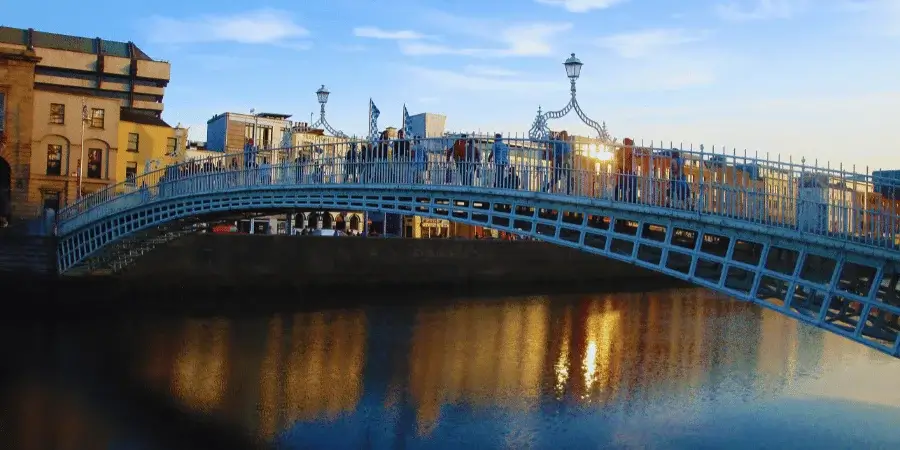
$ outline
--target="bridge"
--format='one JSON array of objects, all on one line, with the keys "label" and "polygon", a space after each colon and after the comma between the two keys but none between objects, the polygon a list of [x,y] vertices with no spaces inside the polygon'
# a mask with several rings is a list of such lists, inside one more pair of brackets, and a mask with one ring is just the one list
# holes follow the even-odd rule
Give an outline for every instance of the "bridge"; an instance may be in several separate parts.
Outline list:
[{"label": "bridge", "polygon": [[513,233],[631,263],[753,303],[838,334],[900,358],[900,204],[892,198],[898,182],[832,168],[768,160],[759,157],[653,145],[616,144],[609,140],[551,140],[531,137],[498,139],[495,135],[450,135],[427,139],[382,141],[346,139],[338,143],[265,150],[250,147],[243,153],[181,164],[150,172],[83,197],[57,214],[58,269],[61,274],[72,274],[85,267],[120,267],[156,244],[191,231],[194,223],[245,211],[277,213],[314,209],[380,212],[444,219]]}]

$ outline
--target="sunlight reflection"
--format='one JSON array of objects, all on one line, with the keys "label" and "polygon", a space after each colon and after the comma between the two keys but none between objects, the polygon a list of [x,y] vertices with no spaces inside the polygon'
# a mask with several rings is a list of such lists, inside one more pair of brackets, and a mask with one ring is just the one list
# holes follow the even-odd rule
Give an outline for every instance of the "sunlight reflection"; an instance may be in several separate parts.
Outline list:
[{"label": "sunlight reflection", "polygon": [[555,393],[558,400],[562,399],[564,394],[569,377],[570,356],[569,351],[571,337],[572,317],[572,306],[567,306],[563,317],[562,326],[562,335],[560,340],[559,351],[560,353],[554,366],[554,372],[556,376]]},{"label": "sunlight reflection", "polygon": [[583,363],[585,386],[585,399],[589,399],[595,389],[601,392],[610,387],[610,371],[614,340],[618,331],[622,311],[612,310],[612,303],[608,298],[601,312],[599,302],[592,302],[587,321],[587,344]]},{"label": "sunlight reflection", "polygon": [[210,321],[189,320],[185,325],[182,341],[183,345],[173,365],[172,392],[189,407],[203,411],[209,411],[219,406],[222,400],[227,383],[228,357],[230,346],[230,323],[222,318]]}]

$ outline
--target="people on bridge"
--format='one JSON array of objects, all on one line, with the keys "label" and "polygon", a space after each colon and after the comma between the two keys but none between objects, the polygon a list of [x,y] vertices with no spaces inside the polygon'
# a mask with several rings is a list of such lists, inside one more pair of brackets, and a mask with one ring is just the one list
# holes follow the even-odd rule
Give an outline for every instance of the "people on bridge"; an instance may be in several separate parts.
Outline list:
[{"label": "people on bridge", "polygon": [[[481,159],[480,153],[475,145],[473,140],[469,139],[467,135],[465,134],[458,137],[446,153],[446,159],[448,163],[454,158],[460,183],[466,185],[471,185],[474,181],[477,162]],[[450,174],[448,166],[448,179]]]},{"label": "people on bridge", "polygon": [[571,175],[571,159],[572,155],[568,132],[564,130],[555,134],[555,138],[551,142],[551,146],[553,170],[547,191],[556,191],[559,187],[560,180],[564,182],[565,187],[563,192],[567,195],[571,193],[573,186]]},{"label": "people on bridge", "polygon": [[414,178],[413,182],[418,183],[422,183],[426,180],[427,162],[427,150],[420,140],[420,136],[415,136],[412,149],[414,162],[413,164]]},{"label": "people on bridge", "polygon": [[618,147],[615,156],[615,169],[616,177],[615,200],[635,203],[637,200],[637,182],[634,167],[634,141],[630,138],[624,138],[622,146]]},{"label": "people on bridge", "polygon": [[355,183],[359,182],[359,170],[358,166],[359,156],[358,145],[356,142],[352,142],[346,152],[344,170],[345,182],[350,183]]},{"label": "people on bridge", "polygon": [[488,158],[488,162],[493,162],[495,173],[495,187],[508,187],[508,183],[503,183],[509,176],[509,147],[503,140],[502,134],[496,133],[491,153]]},{"label": "people on bridge", "polygon": [[411,181],[411,175],[412,171],[410,153],[410,141],[406,138],[404,130],[398,130],[398,138],[392,142],[392,158],[395,172],[399,173],[400,178],[399,182],[407,183]]},{"label": "people on bridge", "polygon": [[675,207],[685,207],[685,204],[690,195],[690,187],[685,179],[684,170],[684,161],[679,150],[674,149],[671,151],[670,172],[669,176],[670,180],[669,194],[670,206]]}]

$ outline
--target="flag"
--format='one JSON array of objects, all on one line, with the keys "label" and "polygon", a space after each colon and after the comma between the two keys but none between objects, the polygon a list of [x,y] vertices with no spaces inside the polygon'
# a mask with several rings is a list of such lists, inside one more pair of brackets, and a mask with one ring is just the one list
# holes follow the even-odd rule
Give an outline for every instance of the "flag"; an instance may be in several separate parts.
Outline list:
[{"label": "flag", "polygon": [[404,133],[406,138],[409,139],[413,137],[412,132],[411,125],[407,108],[405,104],[403,106],[403,116],[402,120]]},{"label": "flag", "polygon": [[369,114],[369,134],[371,139],[377,139],[378,127],[377,122],[380,115],[380,111],[374,103],[370,97]]}]

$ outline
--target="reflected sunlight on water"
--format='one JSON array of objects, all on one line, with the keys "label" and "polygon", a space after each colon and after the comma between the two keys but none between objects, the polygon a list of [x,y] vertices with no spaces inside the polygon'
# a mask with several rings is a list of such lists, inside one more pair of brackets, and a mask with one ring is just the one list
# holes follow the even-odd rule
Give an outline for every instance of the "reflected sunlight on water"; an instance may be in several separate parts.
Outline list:
[{"label": "reflected sunlight on water", "polygon": [[[186,409],[203,413],[289,448],[304,440],[325,448],[393,447],[399,439],[410,448],[474,446],[512,448],[577,448],[582,445],[691,448],[713,442],[730,447],[772,438],[801,432],[777,429],[781,415],[804,411],[797,423],[837,434],[818,444],[828,446],[858,436],[851,425],[837,431],[821,416],[860,407],[887,407],[885,411],[858,413],[868,425],[900,419],[900,362],[838,337],[799,324],[780,315],[694,288],[660,292],[493,299],[470,299],[418,307],[369,308],[240,319],[188,319],[140,323],[136,326],[109,324],[110,332],[132,357],[131,366],[148,387],[172,396]],[[23,443],[47,440],[35,425],[48,420],[57,424],[57,439],[79,440],[76,434],[103,428],[96,420],[89,425],[65,408],[67,396],[33,385],[21,391],[15,402],[21,412]],[[865,439],[876,448],[898,441],[868,430]]]}]

